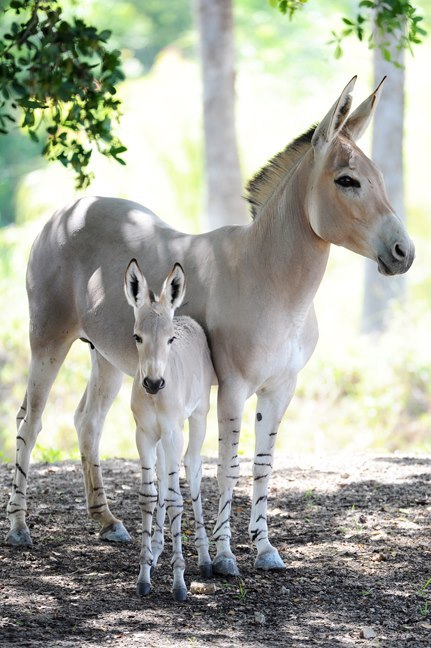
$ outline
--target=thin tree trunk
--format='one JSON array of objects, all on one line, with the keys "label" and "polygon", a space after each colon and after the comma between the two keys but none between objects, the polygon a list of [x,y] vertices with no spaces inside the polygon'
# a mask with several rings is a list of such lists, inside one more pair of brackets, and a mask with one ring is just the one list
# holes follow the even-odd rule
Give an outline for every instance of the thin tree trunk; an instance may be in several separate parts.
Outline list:
[{"label": "thin tree trunk", "polygon": [[[403,160],[404,96],[404,51],[395,49],[399,39],[396,35],[376,35],[376,42],[388,42],[392,57],[401,67],[397,67],[391,62],[385,60],[379,47],[374,49],[374,77],[376,86],[386,74],[387,76],[379,105],[374,118],[372,152],[372,158],[383,173],[390,202],[396,213],[402,220],[406,219],[404,199]],[[361,332],[381,332],[387,326],[391,311],[391,304],[399,300],[404,296],[406,287],[404,276],[384,277],[378,273],[376,263],[367,259],[365,267],[365,288],[361,328]]]},{"label": "thin tree trunk", "polygon": [[232,0],[196,0],[196,10],[199,33],[203,86],[204,135],[205,145],[206,205],[206,214],[209,228],[213,229],[228,224],[248,222],[246,203],[242,197],[243,187],[240,169],[235,126],[234,51]]}]

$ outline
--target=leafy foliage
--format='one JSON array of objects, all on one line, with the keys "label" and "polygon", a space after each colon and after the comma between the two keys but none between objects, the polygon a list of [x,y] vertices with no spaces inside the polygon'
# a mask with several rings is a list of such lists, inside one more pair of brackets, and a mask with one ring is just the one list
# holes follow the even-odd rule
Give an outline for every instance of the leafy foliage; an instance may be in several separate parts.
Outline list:
[{"label": "leafy foliage", "polygon": [[116,97],[116,84],[124,78],[121,68],[119,51],[107,49],[106,44],[111,34],[109,30],[99,31],[79,18],[69,22],[63,19],[61,6],[57,0],[11,0],[3,10],[3,31],[0,35],[0,134],[7,134],[22,114],[21,126],[34,142],[42,141],[42,153],[48,160],[58,160],[65,166],[71,166],[75,172],[77,188],[87,187],[92,177],[88,167],[95,145],[102,154],[124,163],[120,156],[126,149],[112,133],[112,122],[119,117],[120,102]]},{"label": "leafy foliage", "polygon": [[282,14],[287,15],[291,18],[297,10],[302,8],[306,4],[308,0],[269,0],[270,5],[277,8]]},{"label": "leafy foliage", "polygon": [[[339,58],[343,52],[341,45],[342,39],[354,34],[361,42],[368,35],[368,47],[373,50],[377,45],[381,49],[383,56],[387,61],[393,60],[390,46],[386,35],[396,35],[398,41],[397,50],[405,49],[411,52],[413,44],[420,44],[427,32],[420,25],[424,18],[417,14],[417,10],[409,0],[360,0],[357,16],[353,18],[342,18],[345,27],[340,33],[332,32],[333,38],[331,42],[335,44],[335,57]],[[399,64],[394,62],[395,66]]]}]

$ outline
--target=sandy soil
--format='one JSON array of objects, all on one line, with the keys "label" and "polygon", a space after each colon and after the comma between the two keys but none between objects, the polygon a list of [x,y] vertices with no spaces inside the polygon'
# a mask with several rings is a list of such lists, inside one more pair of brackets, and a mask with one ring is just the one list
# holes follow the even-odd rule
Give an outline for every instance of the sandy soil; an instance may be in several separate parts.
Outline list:
[{"label": "sandy soil", "polygon": [[[193,523],[188,499],[183,523],[188,584],[195,583],[186,603],[172,601],[169,543],[153,578],[154,591],[144,600],[135,594],[140,542],[140,512],[137,504],[138,466],[134,461],[112,460],[105,462],[104,475],[113,510],[122,519],[133,536],[133,544],[112,546],[99,540],[96,527],[86,515],[80,466],[74,462],[32,466],[29,494],[29,518],[34,544],[31,549],[17,549],[0,544],[0,646],[42,647],[141,646],[192,646],[239,647],[278,646],[334,648],[338,646],[366,646],[394,648],[431,646],[431,457],[372,456],[344,459],[278,458],[270,490],[270,523],[272,541],[286,561],[287,569],[282,573],[259,573],[254,568],[254,552],[247,535],[251,482],[249,461],[244,461],[233,512],[233,543],[242,577],[233,579],[214,578],[210,587],[201,585],[192,538]],[[209,530],[215,521],[217,505],[216,463],[206,459],[204,469],[203,496]],[[12,478],[12,465],[0,465],[1,508],[5,510]],[[2,540],[8,527],[4,516],[0,524]]]}]

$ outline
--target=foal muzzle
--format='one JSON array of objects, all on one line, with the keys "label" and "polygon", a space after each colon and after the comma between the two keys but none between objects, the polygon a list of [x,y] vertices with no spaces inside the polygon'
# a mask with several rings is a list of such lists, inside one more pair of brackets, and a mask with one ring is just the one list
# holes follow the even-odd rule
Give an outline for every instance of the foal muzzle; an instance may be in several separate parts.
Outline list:
[{"label": "foal muzzle", "polygon": [[165,380],[162,378],[154,380],[148,377],[145,377],[142,384],[145,389],[149,394],[154,395],[164,388],[165,384]]}]

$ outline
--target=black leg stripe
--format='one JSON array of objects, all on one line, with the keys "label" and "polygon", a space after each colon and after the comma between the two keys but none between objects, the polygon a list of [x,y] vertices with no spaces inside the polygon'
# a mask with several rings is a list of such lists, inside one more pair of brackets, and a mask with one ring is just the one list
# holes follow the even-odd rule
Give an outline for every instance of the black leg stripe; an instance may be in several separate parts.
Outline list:
[{"label": "black leg stripe", "polygon": [[269,478],[269,473],[267,473],[267,474],[255,477],[254,480],[255,481],[256,481],[267,478],[268,476]]},{"label": "black leg stripe", "polygon": [[16,467],[21,474],[26,478],[24,479],[27,479],[27,475],[26,474],[23,470],[19,465],[20,464],[16,463]]},{"label": "black leg stripe", "polygon": [[215,530],[214,528],[214,534],[218,532],[222,527],[229,524],[229,517],[226,519],[217,526]]}]

